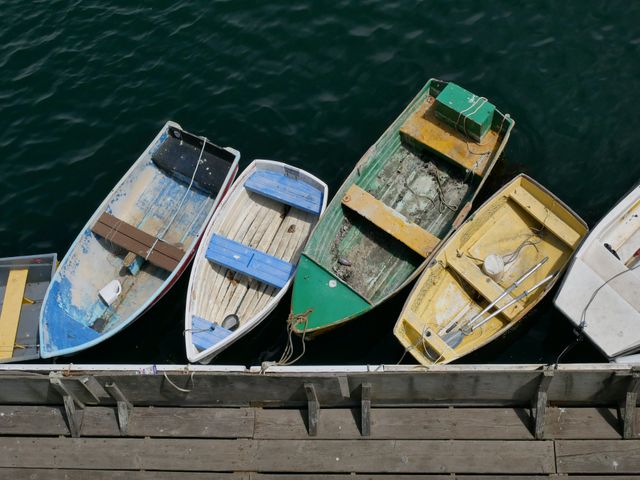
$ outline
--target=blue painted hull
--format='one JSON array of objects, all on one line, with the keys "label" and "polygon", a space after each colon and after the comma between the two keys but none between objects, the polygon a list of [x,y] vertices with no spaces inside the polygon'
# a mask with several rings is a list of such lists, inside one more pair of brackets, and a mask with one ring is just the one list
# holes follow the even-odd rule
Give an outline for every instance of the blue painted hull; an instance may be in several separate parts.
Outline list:
[{"label": "blue painted hull", "polygon": [[[186,268],[191,259],[206,225],[236,174],[240,154],[232,149],[225,149],[234,155],[221,190],[215,195],[189,186],[189,182],[158,167],[152,159],[153,154],[167,141],[169,128],[180,128],[175,124],[168,122],[151,144],[107,197],[81,231],[62,262],[47,292],[40,318],[40,353],[43,358],[72,354],[102,342],[128,326],[164,294]],[[163,241],[179,246],[186,253],[173,271],[168,271],[144,261],[138,274],[132,275],[123,264],[127,251],[92,232],[91,228],[103,212],[107,212],[149,234],[162,237]],[[113,280],[119,280],[123,291],[114,303],[107,305],[97,293]]]}]

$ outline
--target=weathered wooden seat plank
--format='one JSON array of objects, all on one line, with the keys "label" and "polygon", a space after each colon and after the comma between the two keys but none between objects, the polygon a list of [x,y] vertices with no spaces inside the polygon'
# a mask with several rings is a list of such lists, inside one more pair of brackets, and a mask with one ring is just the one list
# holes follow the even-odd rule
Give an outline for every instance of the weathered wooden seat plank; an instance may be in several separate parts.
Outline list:
[{"label": "weathered wooden seat plank", "polygon": [[3,302],[0,306],[0,359],[7,359],[12,358],[18,327],[24,294],[28,273],[28,269],[14,269],[9,272],[6,288],[3,298]]},{"label": "weathered wooden seat plank", "polygon": [[564,242],[573,249],[577,248],[583,236],[573,229],[564,221],[551,211],[544,204],[523,188],[519,188],[510,193],[510,198],[514,201],[544,226],[548,230],[558,237],[558,239]]},{"label": "weathered wooden seat plank", "polygon": [[[446,255],[447,264],[474,289],[484,297],[489,303],[498,298],[504,291],[502,287],[492,279],[483,273],[481,269],[472,260],[466,256]],[[522,308],[522,302],[518,302],[503,311],[502,314],[512,319]],[[502,306],[513,300],[513,296],[508,294],[496,305]]]},{"label": "weathered wooden seat plank", "polygon": [[436,118],[434,105],[435,101],[427,102],[407,119],[400,129],[401,138],[406,142],[421,150],[425,148],[439,155],[464,169],[468,169],[478,176],[483,176],[489,171],[491,155],[500,145],[500,135],[494,130],[489,130],[481,145],[472,140],[467,138],[460,132],[453,127]]},{"label": "weathered wooden seat plank", "polygon": [[347,191],[342,200],[342,204],[354,211],[422,256],[427,257],[439,243],[440,239],[416,224],[407,220],[403,215],[388,206],[358,186],[353,184]]},{"label": "weathered wooden seat plank", "polygon": [[[108,241],[146,259],[152,264],[169,271],[173,271],[177,266],[184,255],[184,251],[177,247],[161,240],[129,224],[106,212],[105,211],[91,228],[92,232],[104,238]],[[153,250],[150,254],[149,251],[153,246]]]}]

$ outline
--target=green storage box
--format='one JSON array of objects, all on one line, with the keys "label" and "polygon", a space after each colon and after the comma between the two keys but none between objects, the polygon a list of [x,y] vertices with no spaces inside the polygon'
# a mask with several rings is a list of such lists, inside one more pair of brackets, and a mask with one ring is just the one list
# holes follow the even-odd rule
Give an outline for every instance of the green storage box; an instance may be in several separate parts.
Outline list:
[{"label": "green storage box", "polygon": [[479,143],[490,128],[495,110],[494,105],[461,87],[450,82],[435,99],[435,107],[436,117],[445,122],[453,126]]}]

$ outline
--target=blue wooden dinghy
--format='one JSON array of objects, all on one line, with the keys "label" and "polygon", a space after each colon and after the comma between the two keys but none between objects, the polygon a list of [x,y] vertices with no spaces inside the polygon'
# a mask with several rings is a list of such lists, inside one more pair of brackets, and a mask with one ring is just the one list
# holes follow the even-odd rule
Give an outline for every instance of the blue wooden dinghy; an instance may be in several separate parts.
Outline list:
[{"label": "blue wooden dinghy", "polygon": [[289,288],[295,273],[301,252],[327,203],[328,188],[326,184],[304,170],[283,163],[267,160],[255,160],[240,176],[213,217],[197,253],[190,279],[186,306],[185,335],[187,356],[190,362],[209,363],[213,358],[256,326],[272,311]]},{"label": "blue wooden dinghy", "polygon": [[48,254],[0,258],[0,363],[18,362],[36,359],[40,358],[38,342],[39,319],[44,297],[56,269],[57,257],[55,253]]},{"label": "blue wooden dinghy", "polygon": [[110,193],[84,227],[60,265],[47,292],[40,318],[40,353],[43,358],[71,354],[93,346],[112,336],[130,324],[162,296],[186,268],[212,215],[235,177],[240,154],[232,148],[221,148],[202,138],[188,133],[175,123],[168,122],[145,151]]}]

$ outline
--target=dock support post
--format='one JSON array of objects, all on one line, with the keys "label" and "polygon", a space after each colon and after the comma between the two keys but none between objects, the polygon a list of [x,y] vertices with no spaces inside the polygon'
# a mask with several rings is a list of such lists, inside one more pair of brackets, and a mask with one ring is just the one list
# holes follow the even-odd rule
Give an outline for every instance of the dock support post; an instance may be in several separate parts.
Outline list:
[{"label": "dock support post", "polygon": [[627,389],[624,402],[623,431],[623,439],[633,439],[636,435],[635,429],[636,417],[636,407],[638,396],[638,390],[640,386],[640,369],[637,367],[633,367],[631,371],[631,377]]},{"label": "dock support post", "polygon": [[361,386],[361,436],[371,436],[371,392],[372,388],[370,383],[363,383]]},{"label": "dock support post", "polygon": [[85,405],[72,394],[63,383],[59,375],[52,373],[49,379],[51,385],[62,397],[64,408],[69,429],[72,437],[76,438],[80,436],[84,412]]},{"label": "dock support post", "polygon": [[314,385],[310,383],[305,383],[304,386],[308,404],[308,432],[309,436],[317,436],[319,413],[320,408],[315,389]]},{"label": "dock support post", "polygon": [[539,440],[544,438],[544,426],[546,410],[548,405],[548,397],[547,392],[554,375],[554,368],[551,366],[545,366],[542,375],[535,398],[535,409],[534,432],[535,438]]},{"label": "dock support post", "polygon": [[133,406],[124,395],[114,381],[104,384],[104,387],[111,396],[116,401],[117,407],[117,415],[120,432],[122,436],[126,436],[128,432],[129,420],[133,412]]}]

